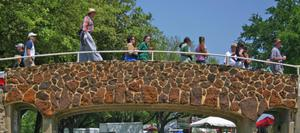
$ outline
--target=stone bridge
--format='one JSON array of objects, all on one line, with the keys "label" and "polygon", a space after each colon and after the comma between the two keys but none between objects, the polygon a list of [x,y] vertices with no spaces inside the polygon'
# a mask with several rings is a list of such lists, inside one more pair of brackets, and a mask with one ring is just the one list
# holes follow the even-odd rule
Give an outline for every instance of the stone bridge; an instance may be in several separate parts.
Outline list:
[{"label": "stone bridge", "polygon": [[195,114],[203,114],[223,117],[233,121],[237,124],[239,133],[251,133],[255,127],[254,123],[258,116],[264,112],[272,111],[285,110],[283,119],[282,132],[291,131],[292,125],[296,120],[295,114],[297,113],[297,81],[298,77],[293,75],[274,75],[260,71],[252,71],[219,65],[203,65],[172,62],[133,62],[111,61],[105,61],[101,62],[71,63],[42,65],[28,68],[7,69],[6,86],[7,92],[5,95],[4,103],[6,115],[6,126],[9,132],[18,132],[19,128],[16,123],[18,122],[18,110],[24,108],[34,108],[43,114],[43,132],[56,132],[57,123],[61,119],[68,116],[83,113],[106,111],[130,111],[138,110],[187,112]]}]

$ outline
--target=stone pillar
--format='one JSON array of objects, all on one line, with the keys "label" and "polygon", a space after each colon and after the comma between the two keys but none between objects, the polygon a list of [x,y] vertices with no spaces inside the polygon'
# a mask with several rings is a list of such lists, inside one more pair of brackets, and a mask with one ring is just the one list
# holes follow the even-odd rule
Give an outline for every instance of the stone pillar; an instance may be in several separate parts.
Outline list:
[{"label": "stone pillar", "polygon": [[42,132],[45,133],[56,133],[57,131],[57,125],[54,119],[53,118],[49,118],[43,117],[42,124]]},{"label": "stone pillar", "polygon": [[19,111],[17,111],[15,106],[13,105],[8,105],[6,106],[5,107],[5,114],[6,112],[5,117],[6,128],[8,132],[9,133],[16,133],[20,132],[20,115]]},{"label": "stone pillar", "polygon": [[4,95],[2,89],[0,89],[0,133],[4,133],[8,131],[7,130],[6,125],[7,125],[5,119],[5,109],[3,103]]},{"label": "stone pillar", "polygon": [[246,118],[245,118],[238,120],[236,124],[237,124],[237,133],[256,133],[256,130],[255,121],[252,121]]},{"label": "stone pillar", "polygon": [[295,117],[296,121],[295,119],[295,125],[294,123],[295,127],[295,132],[293,133],[300,133],[300,95],[299,97],[300,93],[298,89],[297,105],[298,109],[297,107],[296,117],[295,115],[296,119]]}]

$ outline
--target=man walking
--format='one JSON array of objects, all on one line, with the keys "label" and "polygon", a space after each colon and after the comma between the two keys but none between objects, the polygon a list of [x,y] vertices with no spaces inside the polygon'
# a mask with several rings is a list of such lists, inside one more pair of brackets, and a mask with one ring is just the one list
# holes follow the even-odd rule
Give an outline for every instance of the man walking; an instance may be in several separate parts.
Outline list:
[{"label": "man walking", "polygon": [[23,55],[27,56],[24,61],[26,67],[36,66],[35,65],[34,60],[35,52],[35,48],[36,36],[38,35],[32,32],[31,31],[28,35],[28,40],[25,45],[25,54]]},{"label": "man walking", "polygon": [[234,66],[236,65],[236,59],[237,61],[236,57],[236,53],[237,45],[238,44],[234,43],[231,45],[231,47],[230,51],[228,51],[226,52],[226,56],[224,60],[224,63],[225,65]]},{"label": "man walking", "polygon": [[24,44],[22,43],[17,43],[19,44],[15,45],[16,50],[18,51],[18,55],[14,56],[17,57],[19,57],[14,65],[14,67],[24,67],[25,66],[24,63],[24,55],[25,51],[24,48]]},{"label": "man walking", "polygon": [[[271,54],[271,61],[281,63],[285,60],[286,60],[286,56],[282,56],[280,50],[278,50],[282,47],[282,43],[280,39],[275,39],[274,47],[273,48]],[[272,72],[275,74],[283,74],[283,70],[284,70],[282,65],[272,64],[271,67]]]}]

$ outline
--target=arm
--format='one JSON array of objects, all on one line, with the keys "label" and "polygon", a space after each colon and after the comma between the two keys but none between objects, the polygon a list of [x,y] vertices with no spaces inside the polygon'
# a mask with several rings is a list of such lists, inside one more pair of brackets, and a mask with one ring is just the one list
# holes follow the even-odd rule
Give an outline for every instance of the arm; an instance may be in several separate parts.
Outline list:
[{"label": "arm", "polygon": [[[133,51],[137,49],[131,44],[126,45],[128,46],[128,50],[132,50]],[[137,52],[129,52],[129,54],[135,54],[136,56]]]},{"label": "arm", "polygon": [[83,28],[82,28],[84,32],[88,32],[88,29],[89,19],[87,15],[85,18],[84,16]]}]

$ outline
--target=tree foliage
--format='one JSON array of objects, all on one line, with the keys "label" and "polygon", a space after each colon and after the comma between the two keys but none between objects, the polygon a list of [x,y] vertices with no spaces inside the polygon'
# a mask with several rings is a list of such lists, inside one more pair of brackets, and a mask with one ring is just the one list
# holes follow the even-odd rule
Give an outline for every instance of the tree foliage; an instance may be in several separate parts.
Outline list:
[{"label": "tree foliage", "polygon": [[[82,0],[52,0],[48,1],[42,0],[29,0],[25,1],[21,0],[4,0],[0,2],[1,13],[0,11],[0,45],[0,58],[7,57],[12,57],[16,52],[14,45],[20,42],[25,42],[28,33],[32,31],[38,33],[38,41],[36,44],[36,49],[40,54],[49,53],[73,51],[79,51],[79,39],[77,33],[82,22],[83,18],[86,14],[89,7],[95,8],[97,12],[94,22],[95,24],[95,31],[93,34],[98,50],[117,50],[124,49],[126,38],[130,35],[136,36],[136,37],[140,43],[145,35],[151,35],[153,39],[153,43],[151,45],[156,48],[163,48],[165,44],[165,38],[160,30],[151,24],[152,15],[148,13],[144,13],[142,9],[136,6],[136,0],[96,0],[92,1]],[[75,56],[61,56],[57,57],[47,57],[37,60],[37,64],[47,63],[72,61],[76,60]],[[120,54],[107,54],[103,55],[105,59],[110,59],[114,58],[121,59]],[[2,63],[0,67],[3,68],[10,66],[11,62]]]},{"label": "tree foliage", "polygon": [[[275,38],[279,38],[283,41],[283,45],[282,52],[288,57],[285,63],[294,64],[300,64],[300,52],[295,52],[300,50],[300,19],[300,9],[299,0],[276,0],[277,4],[276,6],[268,8],[266,11],[269,16],[267,19],[263,19],[259,14],[255,14],[249,19],[251,24],[243,26],[243,32],[241,35],[241,39],[247,40],[250,50],[250,54],[257,59],[261,59],[265,60],[269,58],[271,50],[273,46],[274,40]],[[288,68],[286,72],[293,73],[296,71]],[[258,67],[260,65],[255,65]]]}]

